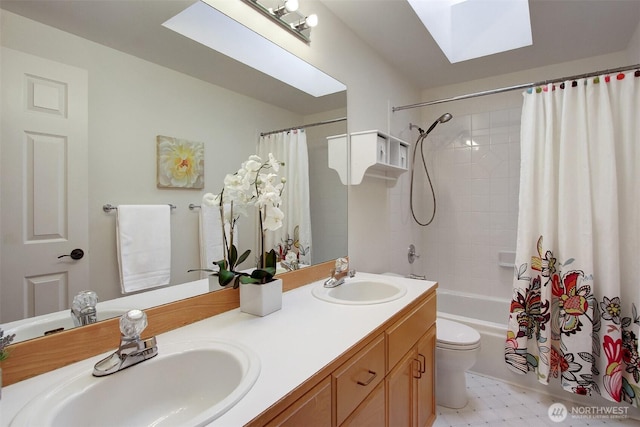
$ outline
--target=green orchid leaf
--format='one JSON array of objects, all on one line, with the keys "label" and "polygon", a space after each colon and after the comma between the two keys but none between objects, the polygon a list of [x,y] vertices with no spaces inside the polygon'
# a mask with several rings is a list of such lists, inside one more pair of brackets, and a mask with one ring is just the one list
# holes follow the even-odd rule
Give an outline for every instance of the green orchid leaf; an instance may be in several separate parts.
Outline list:
[{"label": "green orchid leaf", "polygon": [[251,252],[251,250],[247,250],[241,255],[237,262],[237,264],[240,264],[245,261],[250,254]]},{"label": "green orchid leaf", "polygon": [[239,286],[243,276],[241,275],[236,275],[233,282],[233,289],[237,289]]},{"label": "green orchid leaf", "polygon": [[257,269],[252,272],[250,277],[257,280],[261,283],[266,283],[271,281],[272,280],[275,273],[275,269],[268,267],[269,268],[261,269]]},{"label": "green orchid leaf", "polygon": [[235,245],[231,245],[229,252],[229,261],[230,269],[234,269],[237,264],[238,254],[237,249]]},{"label": "green orchid leaf", "polygon": [[260,280],[252,278],[251,276],[243,276],[241,277],[240,278],[240,282],[243,284],[257,284],[261,283]]},{"label": "green orchid leaf", "polygon": [[202,271],[206,272],[215,273],[215,270],[209,269],[190,269],[186,272],[189,272]]},{"label": "green orchid leaf", "polygon": [[272,250],[266,253],[265,260],[265,267],[267,268],[271,267],[275,270],[277,259],[276,252],[272,248]]},{"label": "green orchid leaf", "polygon": [[225,269],[221,269],[218,273],[219,279],[219,283],[221,286],[225,286],[229,284],[236,276],[237,275],[230,271]]}]

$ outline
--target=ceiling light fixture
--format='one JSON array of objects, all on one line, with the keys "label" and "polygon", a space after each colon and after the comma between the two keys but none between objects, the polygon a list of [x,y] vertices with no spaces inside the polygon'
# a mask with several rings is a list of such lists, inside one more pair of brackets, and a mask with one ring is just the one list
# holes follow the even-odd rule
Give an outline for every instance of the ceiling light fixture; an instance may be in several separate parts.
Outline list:
[{"label": "ceiling light fixture", "polygon": [[269,0],[243,0],[244,2],[260,12],[308,44],[310,43],[310,38],[311,28],[317,26],[318,22],[318,18],[316,14],[311,14],[307,16],[298,11],[299,4],[298,0],[287,0],[283,3],[273,7],[267,7]]}]

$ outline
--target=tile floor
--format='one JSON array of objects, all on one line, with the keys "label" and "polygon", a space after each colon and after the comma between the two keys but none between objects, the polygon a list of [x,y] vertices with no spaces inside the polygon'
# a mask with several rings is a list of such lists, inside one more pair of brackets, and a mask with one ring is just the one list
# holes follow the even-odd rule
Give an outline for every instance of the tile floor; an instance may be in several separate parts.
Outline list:
[{"label": "tile floor", "polygon": [[567,416],[563,421],[555,422],[548,415],[549,409],[552,404],[560,402],[556,398],[538,393],[493,379],[474,374],[467,373],[467,390],[469,397],[469,402],[466,407],[458,410],[437,406],[437,418],[433,427],[489,426],[494,427],[511,426],[516,427],[571,426],[635,426],[640,425],[639,421],[631,419],[593,418],[575,418],[569,413],[574,406],[579,406],[569,402],[563,402],[568,409]]}]

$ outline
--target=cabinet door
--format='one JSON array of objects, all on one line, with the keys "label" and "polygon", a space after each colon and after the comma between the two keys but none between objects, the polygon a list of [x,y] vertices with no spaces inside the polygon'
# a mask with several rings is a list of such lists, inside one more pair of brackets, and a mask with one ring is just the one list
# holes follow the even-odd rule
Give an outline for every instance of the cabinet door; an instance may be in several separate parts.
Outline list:
[{"label": "cabinet door", "polygon": [[384,384],[382,381],[374,390],[347,419],[341,426],[342,427],[354,426],[381,427],[385,427],[385,389]]},{"label": "cabinet door", "polygon": [[436,334],[436,327],[434,324],[418,343],[417,347],[418,359],[421,365],[420,373],[420,377],[417,381],[417,396],[416,400],[417,410],[417,425],[420,427],[432,425],[435,420],[436,415],[435,390],[435,356]]},{"label": "cabinet door", "polygon": [[328,377],[321,382],[274,419],[266,425],[270,427],[280,426],[295,427],[299,426],[312,427],[331,427],[331,379]]},{"label": "cabinet door", "polygon": [[419,369],[417,357],[417,350],[414,348],[407,353],[387,376],[385,381],[387,394],[387,400],[388,404],[387,408],[388,426],[399,427],[411,427],[413,423],[415,406],[413,402],[416,395],[416,382],[415,378],[419,373]]}]

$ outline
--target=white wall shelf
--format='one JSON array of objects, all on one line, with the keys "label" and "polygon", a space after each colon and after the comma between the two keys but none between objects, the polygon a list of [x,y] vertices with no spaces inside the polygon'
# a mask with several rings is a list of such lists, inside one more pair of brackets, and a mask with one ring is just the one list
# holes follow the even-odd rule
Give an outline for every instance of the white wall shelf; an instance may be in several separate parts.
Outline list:
[{"label": "white wall shelf", "polygon": [[343,184],[349,182],[347,178],[350,172],[350,184],[357,185],[361,183],[365,175],[390,180],[396,180],[400,175],[408,170],[409,152],[410,144],[404,141],[377,130],[365,131],[327,137],[329,149],[328,161],[329,166],[337,171]]},{"label": "white wall shelf", "polygon": [[372,130],[368,131],[350,133],[351,155],[351,184],[357,185],[361,183],[364,175],[393,180],[397,179],[400,175],[408,170],[409,143],[377,130]]},{"label": "white wall shelf", "polygon": [[[349,135],[345,134],[326,137],[329,145],[329,167],[336,170],[343,184],[357,185],[361,183],[365,175],[394,181],[401,175],[409,170],[409,143],[375,129],[361,132],[354,132]],[[346,181],[350,173],[351,179]]]}]

